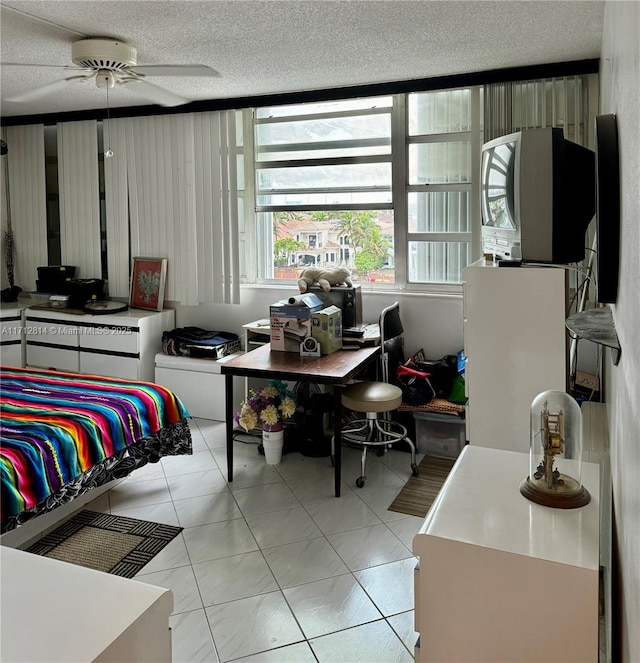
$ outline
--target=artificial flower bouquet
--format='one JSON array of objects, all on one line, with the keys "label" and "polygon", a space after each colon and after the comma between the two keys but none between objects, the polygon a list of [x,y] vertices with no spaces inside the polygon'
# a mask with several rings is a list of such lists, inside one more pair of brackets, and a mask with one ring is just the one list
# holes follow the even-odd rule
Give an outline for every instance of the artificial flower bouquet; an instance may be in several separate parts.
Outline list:
[{"label": "artificial flower bouquet", "polygon": [[247,431],[259,428],[266,431],[274,431],[281,430],[284,422],[292,417],[296,410],[296,404],[293,394],[282,380],[271,380],[266,387],[257,390],[250,390],[248,399],[241,404],[241,410],[235,414],[235,422]]}]

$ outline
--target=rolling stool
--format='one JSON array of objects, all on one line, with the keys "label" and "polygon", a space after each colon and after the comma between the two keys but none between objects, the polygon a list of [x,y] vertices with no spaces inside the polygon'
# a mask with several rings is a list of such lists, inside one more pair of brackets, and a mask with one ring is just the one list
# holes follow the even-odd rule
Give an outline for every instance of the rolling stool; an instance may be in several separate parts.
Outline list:
[{"label": "rolling stool", "polygon": [[[356,487],[362,487],[366,479],[365,465],[368,447],[381,447],[377,455],[383,455],[386,445],[405,440],[409,446],[411,454],[411,467],[413,476],[418,476],[419,470],[416,461],[416,450],[413,441],[409,438],[407,429],[399,423],[391,420],[388,413],[398,408],[402,402],[402,390],[398,387],[388,383],[390,356],[398,364],[403,343],[402,334],[403,330],[399,316],[399,305],[397,302],[382,311],[380,321],[382,353],[381,358],[381,368],[383,381],[371,381],[357,382],[345,388],[342,393],[342,406],[357,412],[366,413],[365,418],[351,420],[342,432],[343,439],[352,444],[362,445],[361,475],[356,481]],[[332,437],[332,461],[335,441]]]}]

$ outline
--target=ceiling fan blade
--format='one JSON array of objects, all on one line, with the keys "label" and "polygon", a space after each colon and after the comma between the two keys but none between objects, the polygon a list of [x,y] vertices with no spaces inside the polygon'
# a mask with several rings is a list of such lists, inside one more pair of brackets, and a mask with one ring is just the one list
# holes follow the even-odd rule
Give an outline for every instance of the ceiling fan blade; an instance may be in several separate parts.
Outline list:
[{"label": "ceiling fan blade", "polygon": [[118,82],[133,91],[134,90],[147,98],[152,102],[162,106],[176,106],[190,103],[191,100],[176,94],[166,89],[153,84],[141,79],[140,78],[123,78]]},{"label": "ceiling fan blade", "polygon": [[91,76],[80,75],[58,80],[30,91],[7,99],[7,101],[17,103],[26,103],[40,99],[67,87],[68,82],[71,81],[82,79],[86,80],[91,78]]},{"label": "ceiling fan blade", "polygon": [[0,67],[12,67],[16,66],[23,67],[53,68],[62,69],[83,70],[84,68],[73,65],[55,65],[51,64],[31,63],[5,62],[0,63]]},{"label": "ceiling fan blade", "polygon": [[208,66],[195,64],[197,65],[138,65],[128,68],[127,70],[139,75],[150,76],[164,76],[213,77],[221,77],[220,73]]}]

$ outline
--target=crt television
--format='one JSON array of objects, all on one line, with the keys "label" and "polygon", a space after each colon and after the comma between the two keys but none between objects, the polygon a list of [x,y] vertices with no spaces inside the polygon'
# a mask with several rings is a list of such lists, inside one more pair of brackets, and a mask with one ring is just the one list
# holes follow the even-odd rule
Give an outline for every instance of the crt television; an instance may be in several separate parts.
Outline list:
[{"label": "crt television", "polygon": [[498,260],[563,264],[581,261],[585,255],[585,232],[595,213],[595,155],[593,151],[564,138],[562,129],[558,128],[526,129],[485,142],[482,149],[481,176],[482,241],[484,254],[492,254]]},{"label": "crt television", "polygon": [[362,324],[362,297],[360,284],[355,284],[352,286],[340,285],[331,287],[330,290],[325,292],[319,285],[313,285],[308,288],[308,292],[312,292],[319,297],[325,306],[335,305],[342,310],[342,325],[343,329],[357,326]]}]

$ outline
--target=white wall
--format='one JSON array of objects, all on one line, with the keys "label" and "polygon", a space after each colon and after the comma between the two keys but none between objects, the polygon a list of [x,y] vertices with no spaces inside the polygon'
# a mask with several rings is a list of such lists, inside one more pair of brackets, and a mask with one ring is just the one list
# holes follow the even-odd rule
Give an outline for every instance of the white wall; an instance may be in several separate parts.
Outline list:
[{"label": "white wall", "polygon": [[622,350],[619,366],[607,365],[608,386],[607,390],[615,528],[614,536],[618,550],[619,595],[613,599],[618,601],[620,612],[616,631],[619,636],[621,661],[640,662],[640,297],[638,288],[640,281],[640,2],[619,2],[608,0],[605,7],[605,20],[601,61],[601,113],[615,113],[617,117],[620,148],[621,188],[621,252],[619,293],[616,305],[612,307],[617,332]]},{"label": "white wall", "polygon": [[[396,301],[400,301],[400,311],[405,329],[405,349],[407,355],[423,347],[428,358],[438,358],[446,354],[454,354],[463,348],[462,296],[440,296],[386,292],[374,292],[365,285],[363,289],[363,317],[365,322],[376,322],[382,309]],[[193,325],[215,330],[242,333],[242,324],[268,317],[270,304],[297,293],[296,287],[242,286],[241,291],[241,305],[205,305],[197,307],[175,306],[177,326]]]}]

